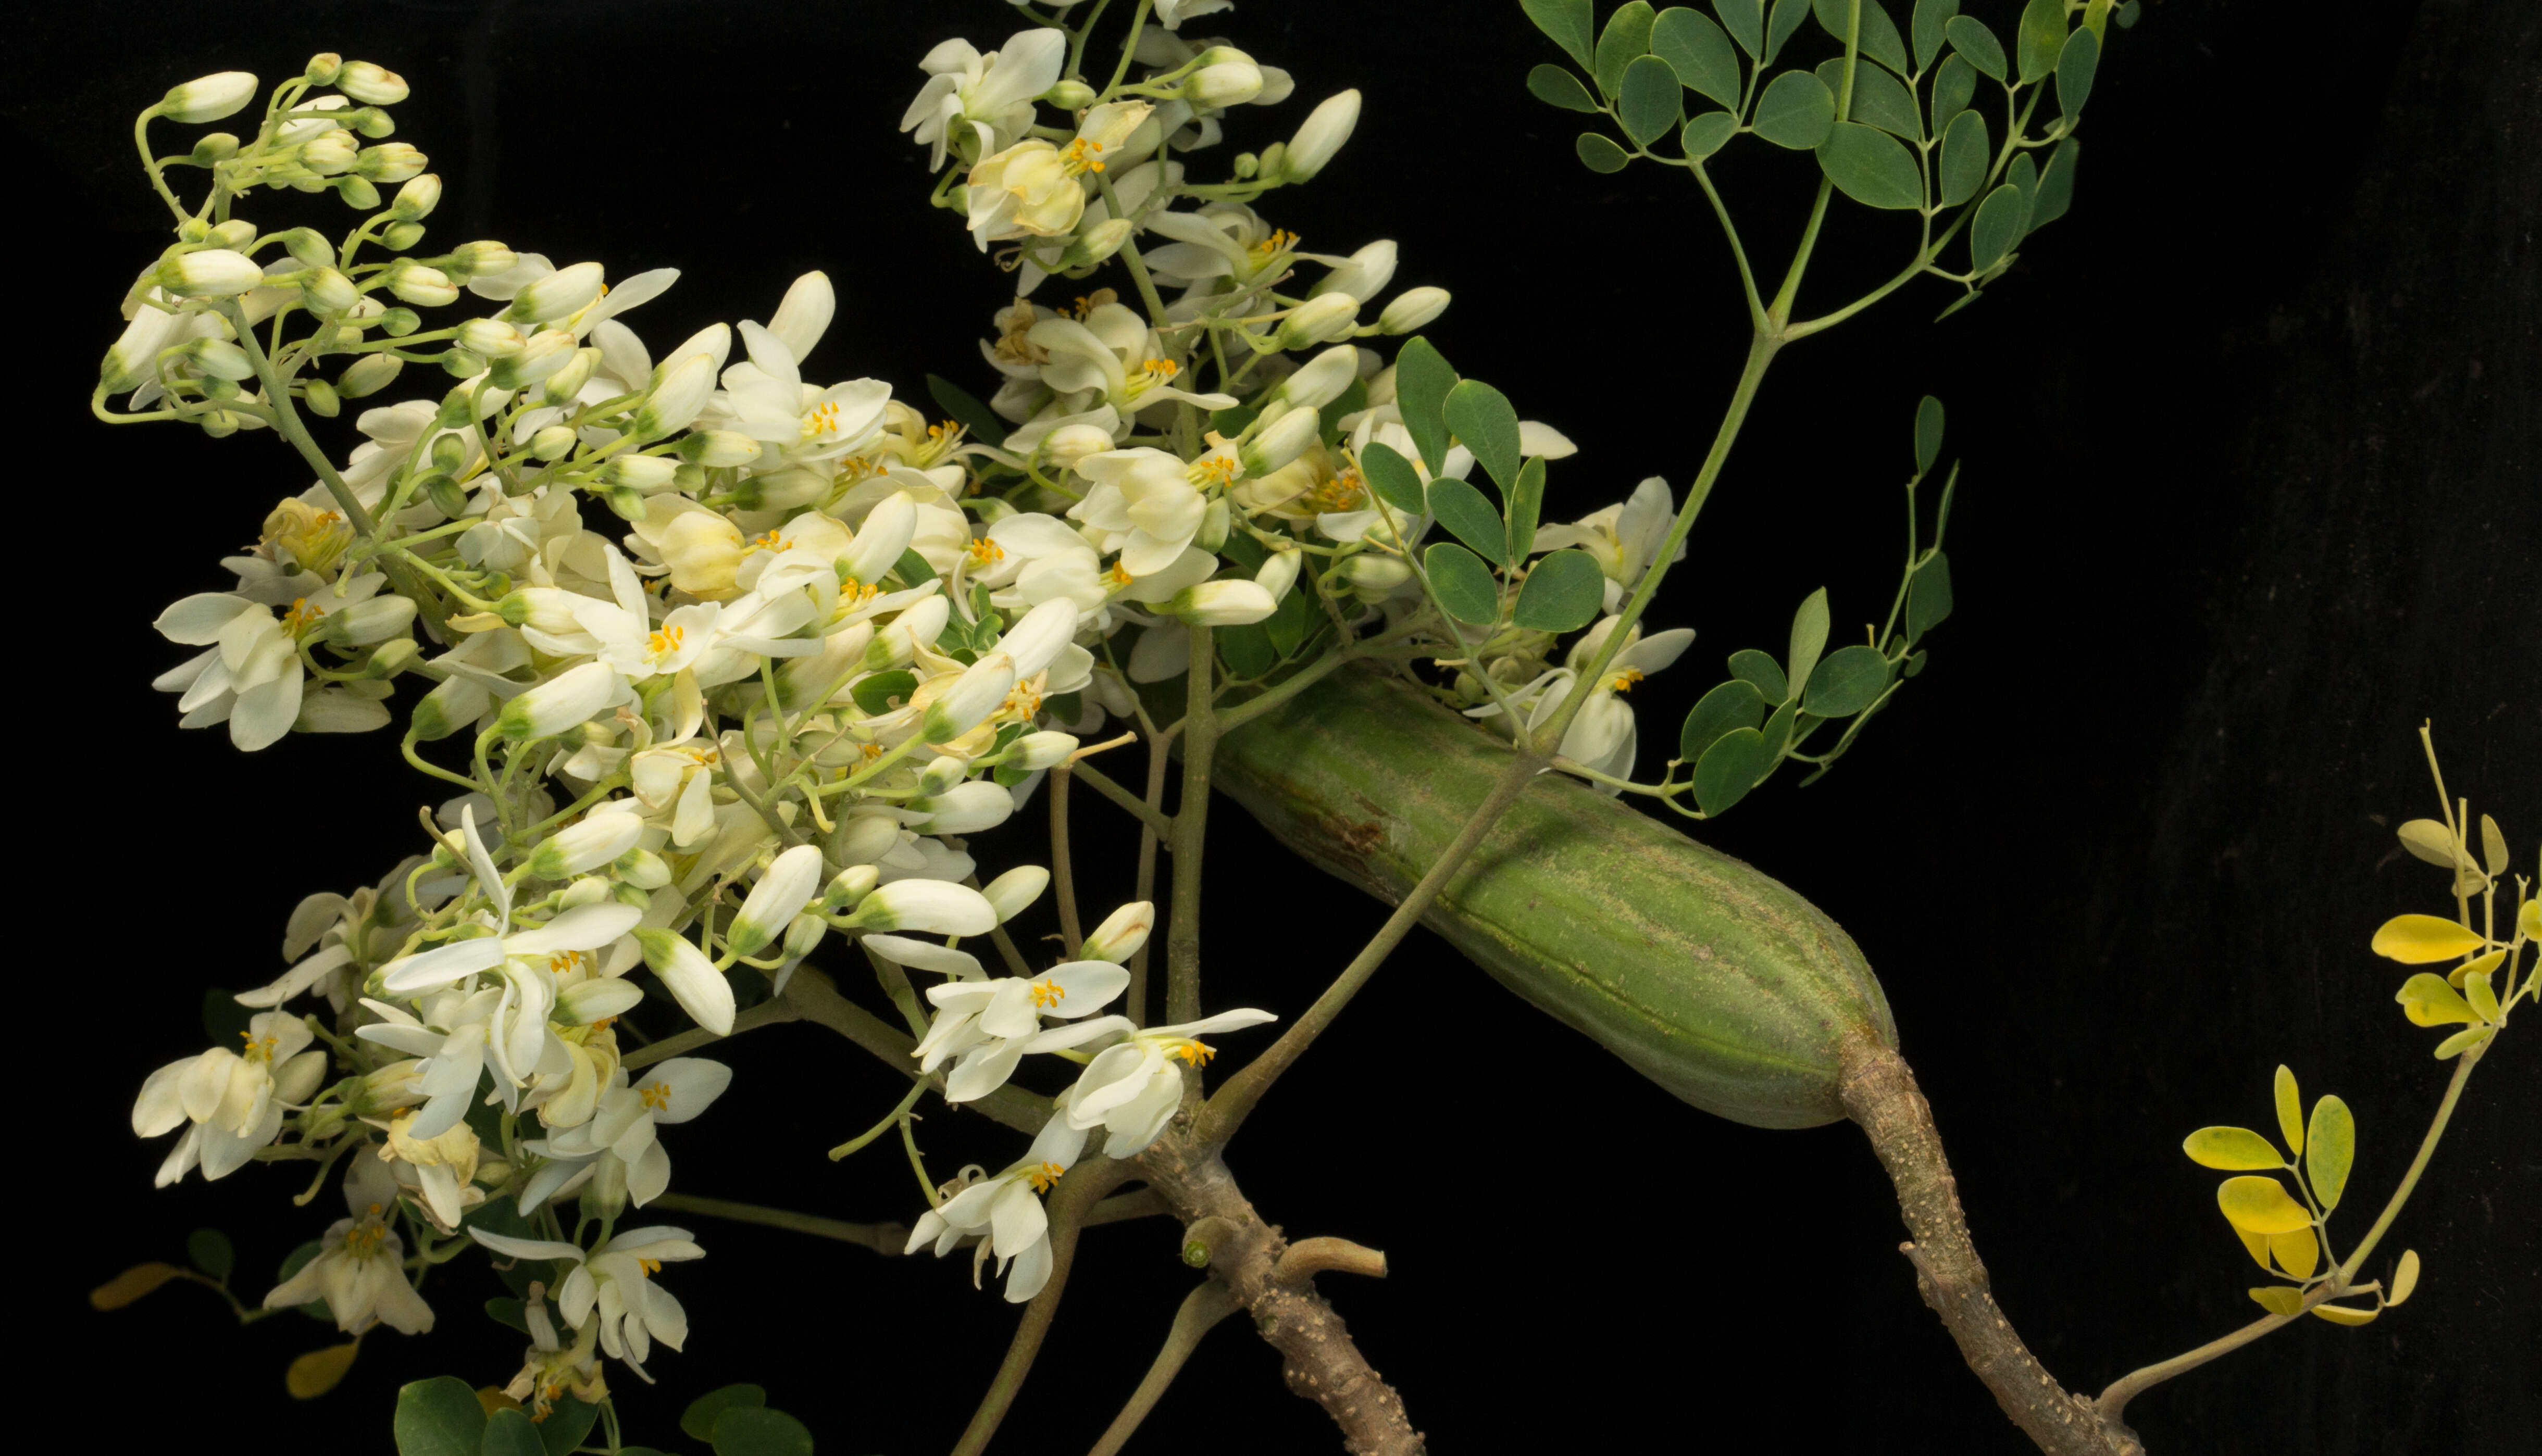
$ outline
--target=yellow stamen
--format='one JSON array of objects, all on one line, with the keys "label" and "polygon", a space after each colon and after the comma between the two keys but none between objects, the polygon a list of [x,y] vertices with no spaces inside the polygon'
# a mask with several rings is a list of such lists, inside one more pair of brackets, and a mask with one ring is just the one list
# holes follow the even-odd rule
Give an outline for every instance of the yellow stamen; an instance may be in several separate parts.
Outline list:
[{"label": "yellow stamen", "polygon": [[636,1089],[640,1100],[650,1110],[659,1111],[667,1108],[671,1101],[671,1092],[666,1083],[656,1080],[645,1083]]},{"label": "yellow stamen", "polygon": [[560,977],[573,974],[579,967],[585,958],[583,953],[578,951],[561,951],[551,955],[549,962],[549,969],[551,973]]},{"label": "yellow stamen", "polygon": [[1253,246],[1248,252],[1255,260],[1257,266],[1285,249],[1294,247],[1300,241],[1297,235],[1285,229],[1275,231],[1260,243]]},{"label": "yellow stamen", "polygon": [[1035,1193],[1045,1193],[1060,1180],[1066,1170],[1057,1163],[1045,1161],[1027,1172],[1026,1179]]},{"label": "yellow stamen", "polygon": [[1034,1005],[1038,1009],[1053,1006],[1065,997],[1067,989],[1048,978],[1030,984],[1028,989]]},{"label": "yellow stamen", "polygon": [[975,566],[985,569],[1004,559],[1007,553],[997,542],[985,536],[975,539],[970,545],[968,553]]},{"label": "yellow stamen", "polygon": [[649,1275],[658,1274],[661,1268],[660,1261],[652,1259],[639,1257],[637,1261],[639,1268],[644,1274]]},{"label": "yellow stamen", "polygon": [[1627,668],[1615,675],[1610,685],[1612,691],[1620,693],[1629,692],[1633,686],[1644,680],[1645,675],[1637,669]]},{"label": "yellow stamen", "polygon": [[1079,137],[1071,142],[1063,154],[1063,170],[1070,176],[1080,176],[1086,172],[1102,173],[1106,168],[1099,156],[1105,149],[1102,143],[1084,137]]},{"label": "yellow stamen", "polygon": [[1302,498],[1306,505],[1318,513],[1346,511],[1360,506],[1365,496],[1365,481],[1358,469],[1346,467],[1331,477],[1307,491]]},{"label": "yellow stamen", "polygon": [[802,417],[801,438],[806,441],[835,434],[838,428],[839,404],[834,400],[817,404]]},{"label": "yellow stamen", "polygon": [[1134,577],[1117,561],[1105,574],[1106,578],[1114,587],[1125,588],[1133,583]]},{"label": "yellow stamen", "polygon": [[680,650],[684,642],[685,628],[680,626],[667,626],[650,633],[648,637],[649,655],[656,659],[672,655]]},{"label": "yellow stamen", "polygon": [[1170,1049],[1171,1055],[1181,1057],[1189,1065],[1197,1069],[1205,1065],[1215,1056],[1215,1049],[1195,1040],[1185,1040]]},{"label": "yellow stamen", "polygon": [[1193,464],[1186,472],[1186,478],[1195,486],[1206,488],[1214,484],[1223,487],[1234,479],[1240,470],[1240,463],[1233,456],[1213,454]]},{"label": "yellow stamen", "polygon": [[278,1039],[271,1037],[259,1038],[252,1032],[244,1031],[238,1034],[247,1045],[242,1055],[243,1058],[251,1062],[262,1062],[271,1060]]},{"label": "yellow stamen", "polygon": [[307,598],[296,598],[284,615],[282,621],[283,627],[295,637],[303,635],[323,620],[324,614],[322,610],[310,604]]}]

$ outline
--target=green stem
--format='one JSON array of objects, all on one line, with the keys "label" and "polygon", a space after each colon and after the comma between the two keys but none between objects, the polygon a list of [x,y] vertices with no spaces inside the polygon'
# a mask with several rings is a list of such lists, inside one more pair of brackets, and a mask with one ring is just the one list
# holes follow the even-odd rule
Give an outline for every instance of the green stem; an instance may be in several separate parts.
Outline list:
[{"label": "green stem", "polygon": [[1163,1344],[1147,1374],[1114,1420],[1090,1450],[1088,1456],[1115,1456],[1131,1438],[1208,1332],[1240,1306],[1225,1283],[1211,1278],[1194,1287],[1180,1305]]},{"label": "green stem", "polygon": [[1046,788],[1049,804],[1053,887],[1066,958],[1076,961],[1080,956],[1084,938],[1077,903],[1071,849],[1069,816],[1070,789],[1077,767],[1073,762],[1060,764],[1049,776]]},{"label": "green stem", "polygon": [[1152,833],[1162,835],[1170,833],[1171,820],[1108,776],[1081,762],[1068,771],[1074,776],[1079,777],[1137,819]]},{"label": "green stem", "polygon": [[831,1219],[780,1208],[672,1193],[657,1196],[648,1206],[653,1209],[697,1213],[792,1231],[854,1244],[891,1255],[901,1254],[908,1232],[897,1223],[867,1224]]},{"label": "green stem", "polygon": [[1166,1022],[1177,1024],[1199,1019],[1200,913],[1206,823],[1210,794],[1210,774],[1221,726],[1213,703],[1214,632],[1206,625],[1189,627],[1189,668],[1181,796],[1171,826],[1172,874],[1166,951]]}]

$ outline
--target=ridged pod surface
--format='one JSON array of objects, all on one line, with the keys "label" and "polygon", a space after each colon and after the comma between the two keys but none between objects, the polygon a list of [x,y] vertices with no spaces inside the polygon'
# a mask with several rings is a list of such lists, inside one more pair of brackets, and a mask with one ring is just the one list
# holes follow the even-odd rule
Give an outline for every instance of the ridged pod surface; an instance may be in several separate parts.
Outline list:
[{"label": "ridged pod surface", "polygon": [[[1566,776],[1546,773],[1531,784],[1427,913],[1424,921],[1524,999],[1596,1040],[1686,1103],[1740,1123],[1765,1128],[1811,1128],[1846,1117],[1838,1092],[1844,1045],[1867,1036],[1894,1049],[1896,1028],[1879,983],[1853,941],[1832,920],[1781,883]],[[1389,903],[1400,901],[1462,828],[1508,762],[1509,750],[1405,683],[1346,669],[1220,742],[1213,781],[1312,863]]]}]

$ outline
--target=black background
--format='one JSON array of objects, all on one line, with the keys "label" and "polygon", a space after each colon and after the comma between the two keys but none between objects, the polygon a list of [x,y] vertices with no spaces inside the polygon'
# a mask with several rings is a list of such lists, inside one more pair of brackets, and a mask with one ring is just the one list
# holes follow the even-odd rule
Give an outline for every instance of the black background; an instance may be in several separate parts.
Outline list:
[{"label": "black background", "polygon": [[[2505,823],[2527,870],[2541,826],[2535,424],[2536,13],[2528,6],[2172,2],[2109,47],[2074,206],[1983,302],[1936,328],[1948,291],[1930,283],[1780,361],[1656,620],[1699,626],[1696,649],[1634,696],[1654,744],[1741,646],[1779,648],[1793,605],[1826,582],[1843,623],[1886,604],[1915,398],[1943,397],[1966,473],[1951,536],[1961,601],[1923,675],[1825,784],[1765,788],[1703,836],[1792,884],[1846,925],[1880,969],[2006,1310],[2053,1372],[2085,1390],[2246,1322],[2253,1274],[2177,1141],[2211,1121],[2267,1127],[2273,1065],[2350,1101],[2361,1126],[2350,1241],[2407,1162],[2444,1080],[2364,939],[2391,912],[2440,909],[2441,875],[2398,854],[2386,826],[2435,808],[2412,733],[2432,717],[2451,785]],[[243,764],[217,734],[181,735],[146,680],[178,657],[147,625],[167,600],[225,583],[213,561],[307,476],[274,441],[95,425],[79,401],[123,286],[165,240],[126,141],[127,116],[177,80],[234,66],[274,78],[320,47],[388,63],[415,85],[399,121],[450,185],[432,234],[688,273],[632,322],[657,344],[711,319],[764,317],[796,271],[829,268],[842,306],[813,373],[988,384],[974,345],[1006,291],[948,214],[926,211],[924,154],[893,131],[927,45],[957,33],[991,46],[1013,27],[1001,4],[373,3],[195,9],[183,21],[71,4],[18,17],[8,59],[22,359],[61,369],[16,391],[18,537],[44,576],[37,677],[21,680],[21,792],[47,806],[20,836],[50,879],[19,911],[54,941],[17,971],[46,1072],[19,1074],[20,1211],[46,1229],[13,1302],[92,1420],[177,1422],[191,1448],[384,1450],[394,1387],[432,1372],[501,1381],[519,1342],[476,1315],[481,1270],[437,1275],[433,1337],[375,1336],[337,1393],[295,1407],[281,1367],[334,1336],[290,1315],[239,1333],[202,1292],[179,1287],[113,1316],[84,1306],[85,1287],[216,1223],[259,1276],[333,1216],[277,1169],[154,1194],[124,1112],[142,1074],[197,1048],[200,987],[261,983],[298,897],[367,882],[410,841],[412,804],[440,795],[397,765],[389,739],[291,740]],[[1640,1448],[2011,1452],[2025,1448],[1914,1295],[1886,1183],[1850,1128],[1762,1133],[1682,1108],[1416,937],[1232,1151],[1266,1217],[1388,1250],[1392,1278],[1327,1289],[1441,1451]],[[1262,146],[1343,85],[1368,93],[1361,134],[1316,185],[1266,204],[1316,251],[1400,239],[1399,284],[1442,283],[1458,303],[1430,332],[1454,361],[1579,440],[1547,516],[1581,515],[1655,472],[1683,486],[1746,343],[1725,250],[1682,177],[1583,172],[1567,121],[1524,95],[1526,68],[1557,56],[1508,3],[1249,1],[1198,25],[1299,74],[1296,100],[1236,118],[1235,146]],[[2428,1261],[2418,1300],[2362,1332],[2308,1322],[2140,1400],[2131,1414],[2156,1452],[2505,1452],[2536,1450],[2537,1165],[2531,1037],[2512,1033],[2484,1065],[2394,1240]],[[726,1380],[759,1379],[835,1453],[941,1449],[996,1364],[1014,1315],[962,1270],[688,1217],[711,1256],[671,1273],[695,1331],[651,1390],[612,1369],[633,1439],[677,1447],[680,1404]],[[885,1149],[834,1168],[819,1152],[882,1113],[895,1079],[816,1031],[781,1027],[729,1048],[741,1077],[707,1122],[670,1132],[678,1189],[867,1219],[914,1215],[910,1175]],[[1161,1219],[1089,1233],[1055,1335],[999,1449],[1083,1450],[1136,1381],[1190,1276]],[[1381,915],[1227,812],[1216,819],[1209,1002],[1296,1013]],[[1237,1322],[1211,1339],[1133,1449],[1330,1450],[1330,1427]],[[1780,259],[1812,182],[1806,162],[1766,153],[1719,168],[1758,254]],[[1902,223],[1840,208],[1803,305],[1881,277],[1911,243]],[[1127,889],[1120,819],[1085,809],[1090,908]],[[938,1163],[1011,1157],[1009,1135],[940,1115],[924,1131]],[[984,840],[990,868],[1035,855],[1022,828]]]}]

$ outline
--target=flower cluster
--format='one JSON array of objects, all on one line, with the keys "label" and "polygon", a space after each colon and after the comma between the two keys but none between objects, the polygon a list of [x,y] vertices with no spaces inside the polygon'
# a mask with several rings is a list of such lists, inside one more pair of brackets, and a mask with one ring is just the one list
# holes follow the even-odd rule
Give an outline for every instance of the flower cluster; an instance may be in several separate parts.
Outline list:
[{"label": "flower cluster", "polygon": [[[1032,27],[986,52],[957,39],[933,50],[903,126],[942,170],[935,197],[1015,278],[981,346],[1000,383],[986,402],[951,389],[925,412],[881,380],[811,367],[836,306],[826,274],[799,277],[767,316],[648,344],[633,321],[678,274],[623,277],[487,241],[423,251],[441,185],[410,146],[379,144],[406,84],[379,67],[324,54],[273,92],[252,138],[216,133],[152,175],[179,217],[178,241],[134,282],[95,396],[102,418],[185,420],[214,435],[271,428],[304,452],[318,483],[273,505],[227,589],[181,598],[156,624],[197,654],[159,679],[189,728],[224,723],[238,748],[396,724],[407,763],[458,790],[426,823],[422,850],[371,888],[304,902],[243,1038],[154,1072],[133,1109],[138,1133],[183,1133],[159,1176],[222,1178],[255,1160],[341,1164],[349,1214],[272,1300],[324,1300],[343,1329],[430,1327],[411,1277],[471,1240],[503,1259],[553,1266],[524,1308],[534,1342],[513,1395],[536,1406],[605,1391],[601,1355],[640,1372],[653,1344],[679,1348],[687,1320],[654,1274],[703,1250],[681,1229],[616,1227],[669,1186],[662,1130],[705,1113],[732,1078],[722,1063],[621,1042],[621,1031],[673,1005],[705,1038],[731,1035],[825,944],[858,940],[919,1031],[910,1069],[951,1102],[1028,1095],[1048,1120],[1020,1162],[944,1184],[910,1244],[995,1256],[1022,1300],[1050,1270],[1039,1197],[1101,1135],[1101,1157],[1135,1158],[1167,1131],[1220,1034],[1273,1019],[1248,1009],[1159,1027],[1121,1000],[1153,908],[1126,906],[1048,971],[1030,972],[1000,933],[1051,881],[1030,864],[983,881],[971,837],[995,830],[1110,719],[1144,719],[1143,692],[1209,655],[1217,692],[1383,644],[1438,665],[1434,692],[1515,733],[1567,721],[1561,756],[1615,776],[1631,770],[1633,718],[1616,694],[1675,656],[1686,633],[1581,636],[1603,600],[1537,611],[1539,552],[1593,561],[1609,612],[1652,566],[1672,509],[1660,483],[1574,526],[1533,530],[1543,463],[1573,453],[1560,433],[1498,409],[1442,428],[1438,369],[1362,343],[1421,328],[1449,305],[1440,288],[1391,289],[1395,245],[1312,254],[1253,204],[1325,169],[1356,124],[1356,92],[1324,100],[1286,141],[1234,158],[1224,182],[1191,175],[1242,108],[1284,102],[1291,78],[1183,24],[1224,4],[1163,3],[1107,88],[1072,71],[1068,31]],[[1488,469],[1535,541],[1502,540],[1479,615],[1447,581],[1434,527],[1473,540],[1466,476]],[[367,216],[341,237],[246,221],[266,193],[330,191]],[[217,121],[251,103],[257,83],[233,72],[179,87],[143,119]],[[432,390],[353,411],[349,453],[313,446],[306,424],[429,373]],[[1137,298],[1100,286],[1061,307],[1033,301],[1053,274],[1081,279],[1121,257]],[[1056,1096],[1009,1086],[1035,1054],[1084,1063]],[[207,197],[189,212],[161,174],[182,162],[208,172]],[[962,942],[996,934],[1012,974],[993,979]]]}]

